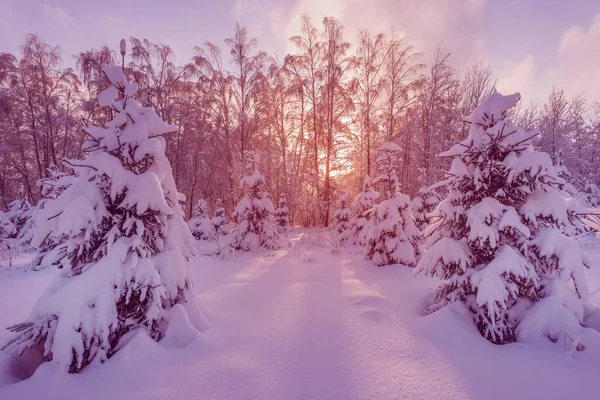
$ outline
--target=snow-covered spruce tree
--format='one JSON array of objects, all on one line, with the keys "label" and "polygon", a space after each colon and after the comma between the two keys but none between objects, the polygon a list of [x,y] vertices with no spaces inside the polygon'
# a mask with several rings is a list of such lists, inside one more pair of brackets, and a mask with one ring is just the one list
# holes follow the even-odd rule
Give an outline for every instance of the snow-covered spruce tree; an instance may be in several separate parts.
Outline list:
[{"label": "snow-covered spruce tree", "polygon": [[25,197],[21,199],[17,199],[13,201],[9,204],[9,210],[5,213],[7,218],[11,221],[14,226],[16,230],[15,237],[18,234],[31,216],[31,206],[29,202]]},{"label": "snow-covered spruce tree", "polygon": [[[438,206],[426,231],[427,238],[426,249],[415,271],[440,278],[444,281],[436,291],[430,313],[455,301],[462,301],[470,312],[480,333],[491,342],[500,344],[514,341],[518,337],[545,336],[557,340],[561,329],[574,320],[581,324],[583,317],[583,300],[589,295],[583,271],[587,261],[577,241],[561,233],[561,227],[569,225],[585,210],[580,202],[565,199],[555,188],[565,183],[558,175],[548,154],[534,151],[530,141],[537,133],[528,133],[505,118],[507,111],[516,105],[520,97],[518,93],[506,96],[494,92],[479,105],[467,119],[470,124],[469,137],[439,156],[454,158],[445,184],[449,194]],[[557,298],[570,290],[565,285],[570,279],[576,288],[578,301]],[[551,307],[538,313],[537,305],[526,311],[532,302],[544,301],[544,307]]]},{"label": "snow-covered spruce tree", "polygon": [[245,197],[238,203],[232,215],[238,224],[234,233],[231,244],[236,250],[251,251],[256,251],[260,248],[275,249],[280,248],[279,239],[275,217],[275,211],[272,203],[267,194],[261,190],[266,180],[258,169],[260,157],[252,151],[245,151],[246,165],[249,174],[240,180],[240,186],[247,192]]},{"label": "snow-covered spruce tree", "polygon": [[216,206],[211,222],[215,231],[219,235],[226,235],[230,233],[226,226],[226,211],[222,204],[222,199],[218,198],[216,202]]},{"label": "snow-covered spruce tree", "polygon": [[275,211],[277,226],[279,233],[288,233],[291,229],[289,217],[289,210],[287,206],[287,199],[285,193],[281,193],[279,199],[278,203],[278,207]]},{"label": "snow-covered spruce tree", "polygon": [[335,212],[332,219],[332,233],[336,246],[342,245],[350,239],[352,234],[351,226],[352,212],[350,208],[348,208],[348,194],[344,193],[338,198],[338,205],[339,207]]},{"label": "snow-covered spruce tree", "polygon": [[35,305],[26,321],[7,328],[16,334],[4,348],[18,348],[22,354],[29,347],[42,351],[44,361],[53,361],[60,369],[73,373],[79,372],[92,362],[101,363],[114,354],[123,344],[123,337],[136,330],[141,330],[157,341],[163,337],[167,323],[167,311],[177,305],[182,305],[197,328],[200,322],[197,305],[193,300],[193,283],[187,260],[194,254],[194,240],[184,220],[170,165],[165,155],[165,135],[177,129],[163,122],[151,108],[140,106],[134,99],[138,85],[128,82],[121,68],[105,66],[103,70],[112,85],[99,95],[99,104],[111,108],[116,114],[106,127],[86,127],[83,149],[87,154],[86,159],[65,161],[74,173],[72,181],[55,199],[48,199],[39,215],[33,243],[41,247],[46,243],[52,244],[45,255],[60,266],[62,272],[45,290]]},{"label": "snow-covered spruce tree", "polygon": [[422,231],[429,225],[430,219],[427,215],[435,210],[440,201],[440,198],[438,194],[428,186],[424,186],[419,189],[419,194],[412,200],[412,207],[415,223],[418,229]]},{"label": "snow-covered spruce tree", "polygon": [[379,193],[374,190],[369,176],[366,176],[364,180],[362,191],[358,194],[354,203],[353,202],[354,216],[351,222],[352,228],[352,236],[355,243],[358,244],[364,245],[366,237],[366,233],[364,229],[371,217],[371,211],[376,200],[379,196]]},{"label": "snow-covered spruce tree", "polygon": [[398,152],[400,148],[396,145],[388,142],[383,144],[380,149],[380,154],[377,159],[377,166],[379,175],[374,182],[380,183],[385,194],[385,200],[373,207],[371,218],[364,229],[366,233],[365,240],[367,259],[371,259],[375,265],[382,266],[399,263],[414,268],[418,252],[419,232],[413,221],[410,197],[400,192],[400,185],[396,174],[395,167]]},{"label": "snow-covered spruce tree", "polygon": [[214,240],[216,237],[216,232],[211,221],[208,216],[207,209],[207,204],[205,200],[201,199],[200,198],[194,207],[194,217],[190,220],[188,224],[191,232],[194,237],[199,240]]}]

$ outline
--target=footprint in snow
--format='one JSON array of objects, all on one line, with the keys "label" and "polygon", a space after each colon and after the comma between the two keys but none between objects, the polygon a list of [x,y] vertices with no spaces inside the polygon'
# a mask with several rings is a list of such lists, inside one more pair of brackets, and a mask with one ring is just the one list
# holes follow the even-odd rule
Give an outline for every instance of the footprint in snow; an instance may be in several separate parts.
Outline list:
[{"label": "footprint in snow", "polygon": [[351,305],[360,309],[360,315],[369,320],[375,322],[381,322],[385,317],[388,303],[388,299],[383,296],[377,295],[356,295],[348,297]]},{"label": "footprint in snow", "polygon": [[370,307],[387,306],[388,300],[386,297],[378,295],[355,295],[353,296],[349,296],[352,305],[358,307]]}]

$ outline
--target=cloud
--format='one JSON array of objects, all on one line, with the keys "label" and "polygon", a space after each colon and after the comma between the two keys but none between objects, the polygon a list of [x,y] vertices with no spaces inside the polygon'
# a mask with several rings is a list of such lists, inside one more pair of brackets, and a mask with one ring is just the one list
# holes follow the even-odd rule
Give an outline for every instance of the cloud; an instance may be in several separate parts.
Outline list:
[{"label": "cloud", "polygon": [[487,0],[289,0],[285,1],[265,0],[237,0],[234,15],[248,29],[250,34],[259,38],[261,48],[282,56],[295,50],[288,38],[300,33],[300,14],[307,14],[318,27],[323,16],[332,16],[341,21],[344,26],[346,39],[353,42],[358,28],[366,27],[373,32],[394,30],[399,36],[406,35],[416,51],[423,52],[423,62],[429,62],[437,44],[445,44],[452,54],[453,65],[460,72],[464,70],[474,61],[492,55],[499,60],[492,66],[497,73],[499,89],[522,91],[525,98],[541,102],[545,101],[554,85],[563,88],[570,96],[585,91],[590,99],[600,99],[600,79],[595,79],[600,65],[600,13],[589,24],[572,26],[565,30],[560,39],[554,45],[555,49],[549,59],[542,57],[533,49],[515,59],[503,58],[501,54],[490,54],[484,39],[489,32],[485,23]]},{"label": "cloud", "polygon": [[347,40],[354,42],[358,28],[368,28],[371,32],[392,31],[399,35],[406,35],[417,51],[423,52],[428,58],[438,44],[445,44],[454,55],[455,66],[461,69],[482,56],[484,49],[482,17],[486,0],[422,0],[418,1],[406,0],[296,0],[277,2],[270,0],[237,0],[235,10],[235,16],[243,24],[247,26],[251,35],[258,37],[263,47],[276,49],[280,56],[294,50],[288,38],[300,33],[300,15],[305,14],[311,17],[313,24],[319,26],[323,17],[328,16],[337,18],[344,26]]},{"label": "cloud", "polygon": [[76,20],[68,14],[62,7],[55,5],[44,3],[42,7],[44,17],[48,19],[52,22],[56,23],[64,27],[73,23]]},{"label": "cloud", "polygon": [[527,98],[540,102],[545,102],[551,91],[553,86],[561,87],[570,97],[580,93],[585,93],[590,100],[600,100],[600,79],[597,79],[600,63],[600,12],[593,19],[588,27],[572,26],[565,30],[557,44],[554,56],[547,65],[538,65],[535,58],[532,54],[528,54],[518,61],[508,60],[498,71],[498,86],[502,89],[520,91]]},{"label": "cloud", "polygon": [[14,12],[13,12],[11,4],[8,2],[4,2],[0,3],[0,29],[6,28],[8,32],[8,26],[9,28],[12,24],[12,20],[14,19]]},{"label": "cloud", "polygon": [[600,13],[598,13],[591,22],[590,26],[586,29],[580,26],[575,26],[571,27],[564,32],[558,47],[555,63],[548,71],[548,78],[564,87],[568,92],[573,93],[586,92],[591,98],[600,99],[600,79],[598,79],[598,74],[600,70]]},{"label": "cloud", "polygon": [[516,61],[509,60],[505,61],[503,66],[497,71],[497,75],[498,81],[497,85],[499,89],[505,92],[520,91],[523,93],[530,93],[535,90],[535,86],[533,82],[535,78],[535,72],[536,66],[534,54],[527,54],[520,60]]}]

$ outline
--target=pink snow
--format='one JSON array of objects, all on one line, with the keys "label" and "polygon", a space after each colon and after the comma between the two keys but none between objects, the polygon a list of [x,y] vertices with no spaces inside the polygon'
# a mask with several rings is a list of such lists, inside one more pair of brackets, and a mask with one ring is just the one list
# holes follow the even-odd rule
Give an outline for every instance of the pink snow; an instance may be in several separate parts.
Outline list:
[{"label": "pink snow", "polygon": [[[493,345],[481,337],[464,307],[456,303],[425,317],[429,291],[436,285],[432,279],[412,276],[412,270],[402,267],[376,268],[353,249],[334,254],[317,236],[328,234],[309,231],[292,237],[291,247],[278,251],[244,255],[228,263],[206,256],[197,256],[191,263],[200,302],[210,313],[210,325],[204,334],[196,334],[182,311],[175,307],[170,316],[181,328],[167,332],[167,336],[158,344],[140,332],[115,356],[102,365],[92,365],[80,375],[64,375],[47,362],[29,379],[21,380],[30,373],[24,360],[14,361],[5,352],[0,353],[0,399],[15,399],[247,399],[471,399],[594,398],[600,371],[600,356],[595,347],[573,353],[563,349],[563,338],[553,347],[537,347],[527,344]],[[0,272],[0,329],[23,320],[34,301],[55,273],[51,269],[36,273]],[[314,252],[309,263],[299,258],[300,241]],[[600,288],[600,275],[597,268],[589,271],[592,289]],[[216,246],[215,242],[199,242],[199,246]],[[1,329],[0,340],[6,340],[9,334]]]}]

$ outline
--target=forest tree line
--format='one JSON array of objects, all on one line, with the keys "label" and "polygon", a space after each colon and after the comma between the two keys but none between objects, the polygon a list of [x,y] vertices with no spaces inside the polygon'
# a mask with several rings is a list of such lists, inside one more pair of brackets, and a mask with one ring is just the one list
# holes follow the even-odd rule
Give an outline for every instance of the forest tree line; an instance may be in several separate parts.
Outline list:
[{"label": "forest tree line", "polygon": [[[462,119],[497,87],[492,67],[481,61],[473,63],[462,75],[453,66],[452,55],[444,46],[437,47],[430,63],[424,65],[423,56],[403,37],[360,30],[353,47],[344,34],[343,26],[335,18],[324,18],[320,25],[303,15],[300,33],[290,39],[296,51],[281,60],[260,50],[258,41],[237,23],[231,38],[225,40],[224,52],[218,44],[205,42],[194,48],[195,55],[186,65],[178,65],[170,45],[130,37],[128,56],[124,59],[107,45],[75,54],[75,68],[64,68],[60,48],[31,33],[26,37],[19,54],[0,53],[0,209],[4,210],[13,199],[25,197],[35,204],[41,196],[38,180],[50,177],[52,165],[63,171],[64,159],[82,157],[83,126],[103,126],[112,118],[111,111],[98,105],[97,97],[109,84],[101,69],[102,64],[123,65],[127,77],[139,85],[139,102],[154,109],[161,119],[176,126],[178,131],[167,138],[167,155],[171,163],[177,187],[186,197],[185,208],[189,218],[198,199],[205,199],[213,210],[219,198],[229,213],[243,194],[239,184],[244,172],[244,155],[249,149],[260,155],[261,171],[266,179],[266,189],[274,201],[285,192],[293,223],[305,226],[327,226],[340,193],[358,194],[366,175],[373,176],[379,145],[394,141],[401,149],[397,169],[403,192],[413,196],[423,187],[441,180],[448,161],[435,156],[466,137],[468,128]],[[580,93],[570,98],[556,86],[545,103],[520,105],[511,117],[524,129],[541,131],[535,143],[557,163],[567,165],[576,188],[600,181],[600,104]]]}]

